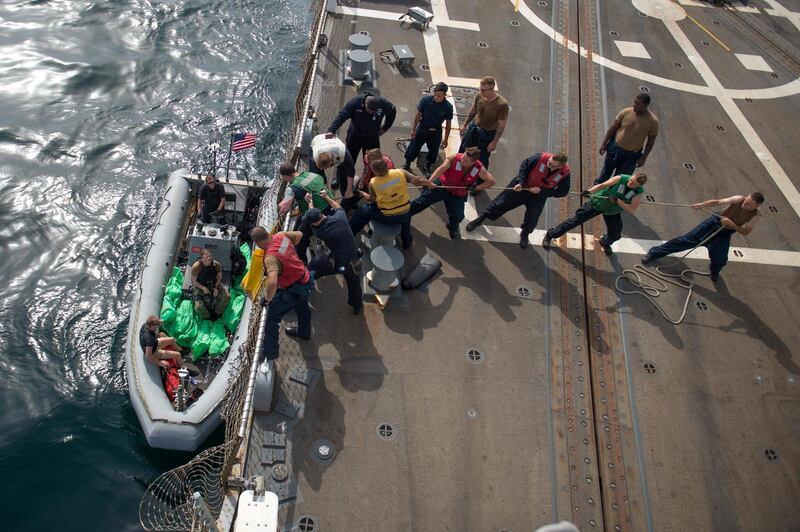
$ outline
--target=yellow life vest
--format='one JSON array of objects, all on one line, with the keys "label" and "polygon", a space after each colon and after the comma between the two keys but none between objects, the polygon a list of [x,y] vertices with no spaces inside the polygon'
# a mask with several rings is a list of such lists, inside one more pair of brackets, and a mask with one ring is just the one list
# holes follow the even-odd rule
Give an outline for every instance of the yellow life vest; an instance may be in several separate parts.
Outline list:
[{"label": "yellow life vest", "polygon": [[389,216],[404,214],[410,210],[410,201],[407,183],[405,173],[401,170],[393,169],[383,176],[375,176],[371,179],[370,184],[376,196],[376,202],[382,214]]}]

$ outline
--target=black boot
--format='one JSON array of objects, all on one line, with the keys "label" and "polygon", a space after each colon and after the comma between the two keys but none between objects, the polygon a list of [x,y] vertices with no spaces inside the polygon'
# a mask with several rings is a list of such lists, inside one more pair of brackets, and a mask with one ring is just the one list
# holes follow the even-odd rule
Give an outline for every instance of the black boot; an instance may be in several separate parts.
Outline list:
[{"label": "black boot", "polygon": [[469,232],[471,232],[481,225],[484,221],[485,220],[485,216],[484,215],[480,215],[475,219],[467,224],[466,229]]},{"label": "black boot", "polygon": [[522,249],[526,249],[528,247],[529,243],[529,233],[523,232],[522,232],[520,237],[520,241],[519,244]]}]

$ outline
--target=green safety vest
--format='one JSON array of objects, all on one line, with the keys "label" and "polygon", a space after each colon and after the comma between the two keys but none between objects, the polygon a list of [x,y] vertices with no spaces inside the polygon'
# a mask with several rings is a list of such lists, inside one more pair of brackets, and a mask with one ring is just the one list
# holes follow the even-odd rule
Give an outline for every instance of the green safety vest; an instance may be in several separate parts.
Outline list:
[{"label": "green safety vest", "polygon": [[[319,194],[324,188],[330,194],[327,190],[322,176],[311,172],[301,172],[291,183],[291,186],[299,188],[307,192],[312,193],[312,201],[313,207],[323,211],[328,208],[328,204]],[[301,213],[306,212],[309,207],[303,197],[296,197]]]},{"label": "green safety vest", "polygon": [[592,208],[606,215],[614,215],[623,212],[622,208],[611,200],[610,198],[614,197],[625,202],[629,205],[634,197],[644,192],[644,187],[628,188],[627,184],[631,176],[622,174],[619,182],[612,187],[606,188],[592,194],[589,201]]}]

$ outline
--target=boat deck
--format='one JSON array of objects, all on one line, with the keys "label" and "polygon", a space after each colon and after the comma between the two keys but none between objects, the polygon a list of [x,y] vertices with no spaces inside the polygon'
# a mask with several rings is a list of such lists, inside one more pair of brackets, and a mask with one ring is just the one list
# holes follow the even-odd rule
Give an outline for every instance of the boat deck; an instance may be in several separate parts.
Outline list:
[{"label": "boat deck", "polygon": [[[285,338],[279,366],[281,381],[276,412],[256,414],[246,474],[265,474],[283,502],[280,522],[316,530],[528,530],[566,518],[583,530],[748,530],[800,530],[800,493],[800,369],[795,351],[800,339],[797,287],[800,280],[800,165],[792,132],[800,111],[799,50],[800,16],[787,1],[755,0],[726,9],[688,0],[520,1],[517,13],[513,1],[434,0],[422,6],[436,15],[427,31],[398,22],[404,2],[343,1],[327,22],[328,42],[318,69],[318,129],[323,131],[354,90],[338,84],[348,35],[364,30],[372,37],[380,92],[399,108],[395,125],[382,139],[383,148],[399,164],[403,158],[393,139],[407,137],[418,99],[431,83],[447,81],[456,97],[471,98],[481,76],[493,75],[512,108],[506,132],[489,168],[502,186],[514,176],[521,160],[540,150],[567,150],[573,170],[573,192],[588,187],[603,162],[596,149],[614,114],[647,89],[662,129],[647,165],[649,202],[686,203],[759,190],[766,196],[763,219],[749,237],[734,236],[730,261],[717,284],[698,276],[683,324],[670,325],[645,298],[615,292],[616,275],[637,263],[650,244],[684,233],[704,218],[701,212],[643,202],[635,217],[624,214],[624,237],[609,259],[593,242],[604,230],[599,219],[545,251],[537,230],[527,251],[517,246],[521,209],[451,242],[441,204],[413,218],[415,246],[405,254],[408,266],[429,252],[442,260],[442,273],[422,290],[408,291],[404,302],[366,306],[363,317],[351,316],[341,279],[324,278],[313,298],[313,340],[299,344]],[[403,73],[380,61],[377,53],[396,44],[408,44],[416,56],[413,72]],[[550,201],[537,228],[541,231],[577,209],[578,196]],[[680,315],[686,291],[673,288],[658,300],[671,316]],[[489,190],[467,205],[467,222],[497,194]],[[272,465],[286,463],[290,478],[275,482]],[[313,453],[323,439],[333,446],[327,461]],[[686,266],[706,270],[705,253],[701,250]],[[459,98],[455,111],[465,116],[470,102]],[[449,149],[457,148],[457,127]]]}]

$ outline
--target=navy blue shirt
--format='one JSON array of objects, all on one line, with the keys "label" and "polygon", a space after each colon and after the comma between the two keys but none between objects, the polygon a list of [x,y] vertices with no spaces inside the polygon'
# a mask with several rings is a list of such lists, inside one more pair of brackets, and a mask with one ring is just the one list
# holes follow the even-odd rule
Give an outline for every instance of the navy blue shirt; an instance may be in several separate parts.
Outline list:
[{"label": "navy blue shirt", "polygon": [[325,218],[318,227],[312,226],[312,230],[315,236],[323,240],[333,254],[338,263],[358,259],[358,250],[355,238],[351,229],[344,209],[339,208]]},{"label": "navy blue shirt", "polygon": [[386,131],[390,129],[396,117],[396,110],[394,105],[385,98],[377,96],[378,108],[374,114],[370,115],[365,108],[365,99],[370,94],[363,94],[350,99],[335,118],[328,129],[328,133],[336,133],[343,123],[349,119],[352,132],[360,136],[378,136],[380,128]]},{"label": "navy blue shirt", "polygon": [[225,195],[225,189],[221,183],[217,182],[213,190],[209,187],[207,183],[203,183],[200,188],[197,196],[204,202],[204,206],[207,211],[211,211],[216,210],[219,206],[220,202],[224,201]]},{"label": "navy blue shirt", "polygon": [[420,123],[423,128],[441,128],[444,121],[453,120],[453,108],[451,103],[446,99],[439,103],[437,103],[432,95],[426,95],[418,102],[417,110],[423,115]]}]

